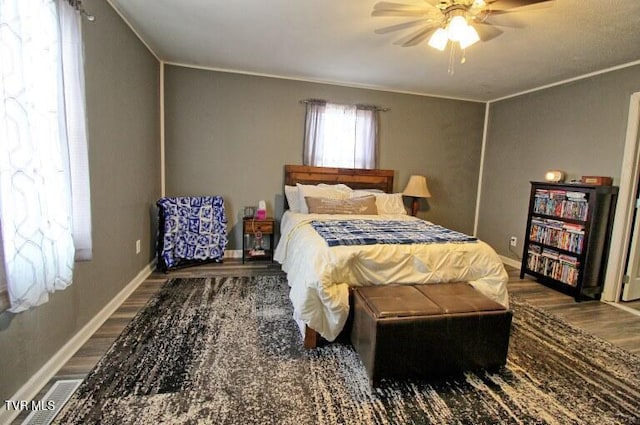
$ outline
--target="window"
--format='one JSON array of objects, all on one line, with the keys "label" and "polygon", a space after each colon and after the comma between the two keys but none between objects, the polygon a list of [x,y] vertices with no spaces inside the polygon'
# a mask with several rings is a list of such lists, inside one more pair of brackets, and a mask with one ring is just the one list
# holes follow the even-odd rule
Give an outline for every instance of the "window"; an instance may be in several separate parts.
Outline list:
[{"label": "window", "polygon": [[2,0],[0,6],[0,68],[0,224],[3,265],[1,283],[6,282],[5,292],[0,298],[8,295],[11,312],[20,312],[48,301],[48,293],[65,288],[72,282],[74,258],[87,259],[91,257],[90,209],[88,168],[83,88],[84,84],[80,28],[80,16],[66,0]]},{"label": "window", "polygon": [[322,101],[307,100],[305,127],[304,154],[303,163],[307,165],[352,168],[376,168],[378,163],[377,154],[377,123],[378,109],[372,106],[335,104]]}]

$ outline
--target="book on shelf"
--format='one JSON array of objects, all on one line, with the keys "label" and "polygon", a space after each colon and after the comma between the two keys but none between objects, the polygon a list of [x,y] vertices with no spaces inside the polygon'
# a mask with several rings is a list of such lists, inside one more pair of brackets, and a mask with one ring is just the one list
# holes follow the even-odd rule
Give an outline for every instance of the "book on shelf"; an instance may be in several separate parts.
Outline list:
[{"label": "book on shelf", "polygon": [[561,221],[563,229],[569,232],[576,233],[580,233],[584,234],[584,225],[572,223],[562,222]]},{"label": "book on shelf", "polygon": [[568,200],[563,203],[561,212],[560,217],[581,220],[586,222],[588,210],[588,204],[586,200]]},{"label": "book on shelf", "polygon": [[527,257],[527,268],[532,271],[536,272],[567,284],[573,286],[577,285],[578,275],[578,270],[579,262],[577,257],[560,253],[554,250],[546,248],[542,248],[539,246],[533,245],[529,247]]},{"label": "book on shelf", "polygon": [[586,194],[587,193],[583,192],[566,191],[566,195],[568,198],[577,199],[584,199],[586,198]]},{"label": "book on shelf", "polygon": [[561,201],[549,198],[536,198],[534,201],[533,213],[565,218],[586,221],[588,212],[588,202],[585,200],[569,200],[565,199]]},{"label": "book on shelf", "polygon": [[530,227],[529,240],[535,242],[580,254],[584,238],[584,226],[579,224],[567,223],[557,220],[550,219],[532,218]]},{"label": "book on shelf", "polygon": [[562,253],[559,257],[560,262],[564,263],[577,267],[578,263],[578,262],[577,258],[569,255],[563,254]]}]

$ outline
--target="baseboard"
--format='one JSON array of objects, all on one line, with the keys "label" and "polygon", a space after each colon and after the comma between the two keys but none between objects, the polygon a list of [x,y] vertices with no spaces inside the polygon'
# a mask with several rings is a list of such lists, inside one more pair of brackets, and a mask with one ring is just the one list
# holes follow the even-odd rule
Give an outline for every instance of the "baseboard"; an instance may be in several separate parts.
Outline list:
[{"label": "baseboard", "polygon": [[242,258],[242,250],[225,250],[224,254],[224,258]]},{"label": "baseboard", "polygon": [[521,262],[518,260],[513,259],[508,257],[502,256],[500,256],[501,259],[504,264],[517,268],[519,271],[521,267]]},{"label": "baseboard", "polygon": [[[44,386],[52,379],[61,367],[65,364],[134,291],[154,270],[156,260],[153,260],[150,264],[146,266],[94,317],[78,332],[13,395],[9,400],[24,401],[33,400]],[[0,423],[10,424],[21,412],[20,410],[7,410],[5,403],[0,409]]]},{"label": "baseboard", "polygon": [[640,311],[637,310],[626,306],[620,302],[601,301],[603,302],[617,308],[632,314],[636,316],[640,316]]}]

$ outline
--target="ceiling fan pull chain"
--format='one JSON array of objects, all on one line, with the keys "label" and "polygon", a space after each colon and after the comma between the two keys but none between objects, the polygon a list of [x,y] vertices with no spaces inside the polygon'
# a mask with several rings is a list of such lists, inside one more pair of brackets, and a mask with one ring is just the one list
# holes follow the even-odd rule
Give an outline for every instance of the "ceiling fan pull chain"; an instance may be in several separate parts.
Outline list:
[{"label": "ceiling fan pull chain", "polygon": [[455,45],[452,43],[450,47],[450,53],[448,70],[448,74],[452,76],[453,75],[454,75],[455,52]]},{"label": "ceiling fan pull chain", "polygon": [[463,48],[462,51],[462,57],[460,63],[463,64],[466,62],[466,49]]}]

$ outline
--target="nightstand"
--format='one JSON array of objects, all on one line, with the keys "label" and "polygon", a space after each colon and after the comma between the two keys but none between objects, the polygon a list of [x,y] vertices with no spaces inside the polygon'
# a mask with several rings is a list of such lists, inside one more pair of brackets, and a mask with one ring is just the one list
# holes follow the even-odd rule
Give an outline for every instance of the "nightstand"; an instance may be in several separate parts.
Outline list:
[{"label": "nightstand", "polygon": [[263,220],[259,220],[252,218],[243,218],[243,233],[242,262],[243,264],[248,261],[268,261],[273,262],[273,256],[276,224],[276,220],[269,217]]}]

